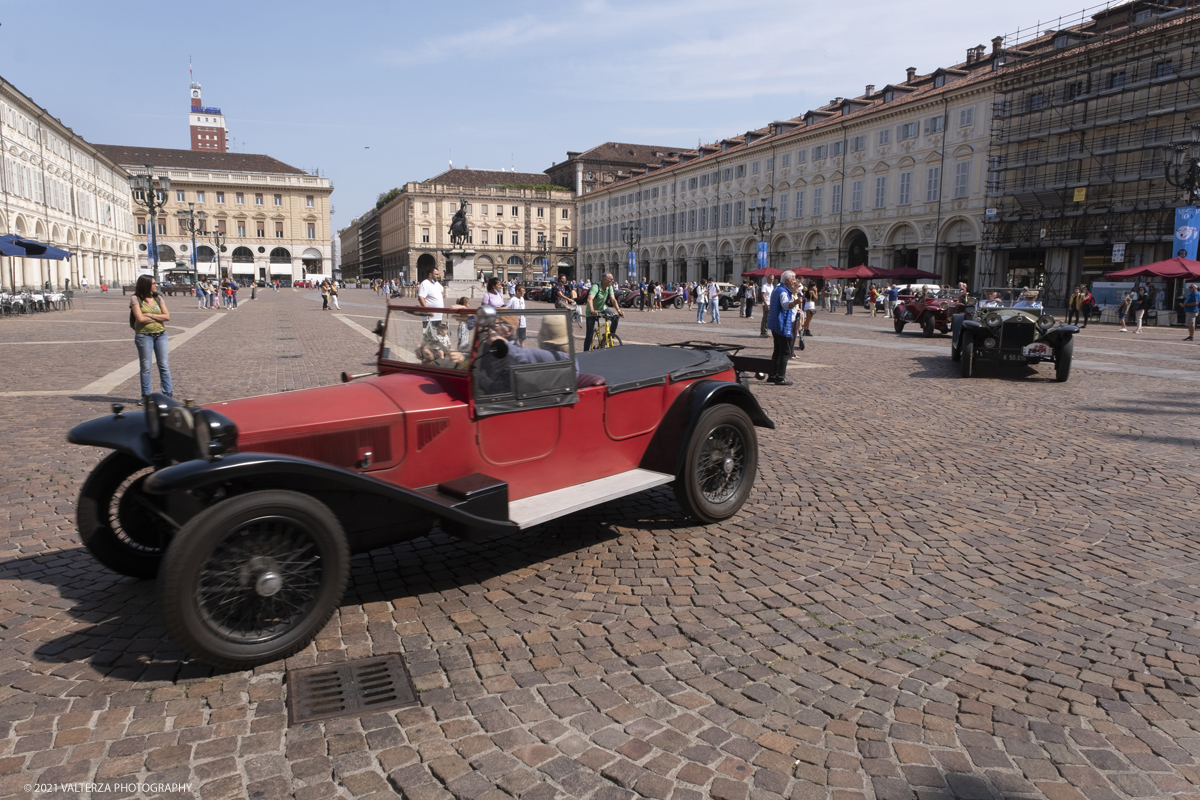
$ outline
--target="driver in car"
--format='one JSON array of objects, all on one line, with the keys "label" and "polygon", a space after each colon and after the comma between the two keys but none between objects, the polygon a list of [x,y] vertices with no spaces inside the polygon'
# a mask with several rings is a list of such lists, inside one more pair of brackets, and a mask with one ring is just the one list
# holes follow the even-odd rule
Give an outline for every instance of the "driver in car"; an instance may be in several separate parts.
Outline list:
[{"label": "driver in car", "polygon": [[[478,391],[483,394],[504,394],[512,391],[510,370],[513,365],[554,362],[568,360],[565,319],[557,316],[545,318],[539,334],[539,344],[544,342],[557,344],[556,349],[531,348],[522,347],[514,343],[518,321],[516,317],[503,316],[497,318],[486,338],[486,343],[481,343],[474,365]],[[560,324],[561,330],[556,335],[555,320]]]},{"label": "driver in car", "polygon": [[989,291],[985,293],[985,297],[978,303],[979,307],[988,308],[995,308],[1002,307],[1002,302],[999,298],[997,292],[993,291]]}]

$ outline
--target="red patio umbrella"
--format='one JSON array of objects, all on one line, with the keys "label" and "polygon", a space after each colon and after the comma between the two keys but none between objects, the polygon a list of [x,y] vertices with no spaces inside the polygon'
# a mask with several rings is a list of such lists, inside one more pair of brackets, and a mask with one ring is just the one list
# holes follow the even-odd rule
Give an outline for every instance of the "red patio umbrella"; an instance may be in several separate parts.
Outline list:
[{"label": "red patio umbrella", "polygon": [[782,275],[783,270],[769,267],[766,267],[742,273],[743,277],[775,277],[777,278]]},{"label": "red patio umbrella", "polygon": [[1186,279],[1200,277],[1200,261],[1191,260],[1180,257],[1174,257],[1166,260],[1113,272],[1107,273],[1109,278],[1159,277],[1166,278],[1182,278]]}]

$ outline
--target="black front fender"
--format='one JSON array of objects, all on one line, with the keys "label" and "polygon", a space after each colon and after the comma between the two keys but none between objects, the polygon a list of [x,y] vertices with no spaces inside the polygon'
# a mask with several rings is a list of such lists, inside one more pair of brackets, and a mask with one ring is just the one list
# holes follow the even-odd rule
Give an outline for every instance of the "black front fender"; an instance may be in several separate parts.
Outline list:
[{"label": "black front fender", "polygon": [[698,380],[677,397],[665,414],[642,458],[639,467],[669,474],[677,474],[685,447],[700,416],[708,408],[719,403],[731,403],[746,412],[755,426],[771,429],[775,428],[773,421],[766,415],[750,390],[739,383],[713,380]]},{"label": "black front fender", "polygon": [[495,534],[518,532],[518,526],[509,520],[478,516],[465,509],[466,503],[454,503],[440,497],[437,491],[425,492],[399,487],[362,474],[307,459],[267,453],[240,453],[213,460],[196,459],[159,470],[146,479],[144,490],[151,494],[163,494],[200,489],[226,483],[242,484],[260,488],[270,487],[313,492],[347,492],[369,495],[422,511],[480,533]]},{"label": "black front fender", "polygon": [[79,445],[100,447],[125,453],[152,465],[156,460],[145,419],[145,415],[138,408],[133,413],[125,414],[120,417],[109,415],[81,423],[70,430],[67,435],[68,442]]},{"label": "black front fender", "polygon": [[1064,325],[1048,332],[1041,340],[1049,344],[1056,349],[1067,342],[1072,340],[1074,334],[1079,331],[1079,327],[1074,325]]}]

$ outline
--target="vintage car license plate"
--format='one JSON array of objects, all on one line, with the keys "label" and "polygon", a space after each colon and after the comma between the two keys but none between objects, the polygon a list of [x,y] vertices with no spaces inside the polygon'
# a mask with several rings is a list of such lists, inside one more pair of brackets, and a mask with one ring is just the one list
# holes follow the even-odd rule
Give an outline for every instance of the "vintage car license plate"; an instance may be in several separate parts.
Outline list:
[{"label": "vintage car license plate", "polygon": [[1002,360],[1011,361],[1025,361],[1027,357],[1023,354],[1018,354],[1014,353],[1012,354],[1005,354],[1002,356]]},{"label": "vintage car license plate", "polygon": [[1024,348],[1024,353],[1026,356],[1037,357],[1045,357],[1049,355],[1049,349],[1046,344],[1039,343],[1029,345]]}]

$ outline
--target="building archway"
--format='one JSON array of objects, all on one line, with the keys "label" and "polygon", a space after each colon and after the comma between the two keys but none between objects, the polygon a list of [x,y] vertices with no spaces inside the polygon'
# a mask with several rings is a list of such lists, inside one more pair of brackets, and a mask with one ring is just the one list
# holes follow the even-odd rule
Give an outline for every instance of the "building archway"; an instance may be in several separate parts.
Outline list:
[{"label": "building archway", "polygon": [[428,253],[421,254],[417,261],[417,277],[424,281],[428,276],[429,270],[437,266],[437,262],[434,256]]},{"label": "building archway", "polygon": [[846,266],[850,268],[867,264],[869,251],[868,239],[865,233],[858,229],[854,229],[846,239],[845,245],[847,258]]},{"label": "building archway", "polygon": [[[301,254],[303,269],[306,274],[323,274],[323,257],[320,251],[314,248],[308,248]],[[277,248],[278,251],[284,248]]]}]

